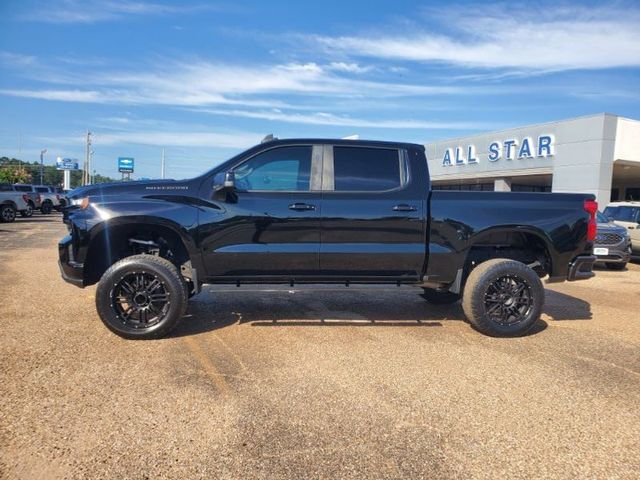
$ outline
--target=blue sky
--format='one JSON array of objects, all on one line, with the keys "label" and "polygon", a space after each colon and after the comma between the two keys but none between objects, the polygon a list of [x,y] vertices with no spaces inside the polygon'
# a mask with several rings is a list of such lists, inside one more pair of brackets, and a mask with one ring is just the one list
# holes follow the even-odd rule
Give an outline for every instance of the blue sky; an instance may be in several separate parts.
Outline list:
[{"label": "blue sky", "polygon": [[166,148],[167,176],[178,178],[196,175],[272,133],[279,137],[340,137],[357,134],[362,138],[425,142],[439,139],[607,111],[632,118],[640,118],[640,4],[636,2],[538,2],[524,3],[376,1],[268,2],[145,1],[1,0],[0,13],[0,154],[35,161],[44,147],[50,164],[58,155],[83,159],[83,133],[89,128],[94,134],[94,163],[99,173],[115,176],[117,156],[136,157],[136,176],[158,177],[162,146]]}]

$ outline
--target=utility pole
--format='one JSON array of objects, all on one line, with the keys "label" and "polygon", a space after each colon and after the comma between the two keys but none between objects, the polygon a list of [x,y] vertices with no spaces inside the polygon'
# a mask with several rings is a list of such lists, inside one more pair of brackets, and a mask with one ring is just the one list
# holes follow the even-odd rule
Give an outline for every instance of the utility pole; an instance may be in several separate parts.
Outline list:
[{"label": "utility pole", "polygon": [[40,153],[40,185],[43,185],[43,157],[44,155],[47,151],[47,149],[43,149]]},{"label": "utility pole", "polygon": [[86,148],[85,159],[83,171],[82,185],[86,185],[90,183],[90,164],[91,158],[90,160],[91,150],[91,133],[88,129],[86,137]]},{"label": "utility pole", "polygon": [[165,177],[165,149],[163,146],[162,150],[161,165],[161,179],[164,179]]}]

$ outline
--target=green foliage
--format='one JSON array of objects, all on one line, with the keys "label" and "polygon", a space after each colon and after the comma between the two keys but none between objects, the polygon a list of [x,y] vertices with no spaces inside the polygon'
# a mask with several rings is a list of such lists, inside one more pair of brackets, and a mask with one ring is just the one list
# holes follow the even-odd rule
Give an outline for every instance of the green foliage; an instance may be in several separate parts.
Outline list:
[{"label": "green foliage", "polygon": [[[28,163],[14,158],[4,157],[0,157],[0,182],[17,183],[29,183],[40,184],[40,166],[39,162]],[[58,171],[54,165],[44,165],[43,170],[43,179],[42,183],[46,185],[62,186],[63,182],[63,171]],[[82,181],[82,171],[71,171],[71,187],[74,188],[81,185]],[[95,174],[94,183],[103,183],[116,181],[117,180],[103,175]]]}]

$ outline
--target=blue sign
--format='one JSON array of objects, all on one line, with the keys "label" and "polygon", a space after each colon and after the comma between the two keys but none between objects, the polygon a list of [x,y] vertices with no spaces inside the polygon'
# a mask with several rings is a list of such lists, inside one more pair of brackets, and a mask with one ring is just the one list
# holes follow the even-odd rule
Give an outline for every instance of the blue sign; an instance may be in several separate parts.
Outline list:
[{"label": "blue sign", "polygon": [[134,171],[134,158],[130,157],[119,157],[118,160],[118,171],[122,173],[133,173]]},{"label": "blue sign", "polygon": [[79,170],[79,161],[76,159],[65,158],[57,157],[56,162],[56,170]]}]

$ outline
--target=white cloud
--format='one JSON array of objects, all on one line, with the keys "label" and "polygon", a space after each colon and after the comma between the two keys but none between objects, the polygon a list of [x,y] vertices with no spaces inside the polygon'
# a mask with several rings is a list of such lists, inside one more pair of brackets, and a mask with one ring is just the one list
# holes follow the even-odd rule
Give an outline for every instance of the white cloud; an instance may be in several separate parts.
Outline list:
[{"label": "white cloud", "polygon": [[214,4],[200,4],[196,5],[182,4],[158,3],[141,1],[113,0],[51,0],[38,4],[34,9],[19,16],[23,20],[51,23],[91,23],[112,20],[133,15],[143,16],[156,15],[169,15],[193,13],[212,10],[218,10],[222,8]]},{"label": "white cloud", "polygon": [[375,120],[347,117],[324,112],[320,112],[308,114],[284,113],[276,109],[271,111],[258,111],[211,109],[200,110],[212,114],[228,116],[260,119],[290,123],[368,128],[403,129],[424,129],[435,130],[442,129],[465,130],[480,130],[491,129],[492,125],[485,123],[461,122],[446,122],[411,120]]},{"label": "white cloud", "polygon": [[50,69],[46,75],[39,73],[38,77],[68,87],[57,89],[0,89],[0,94],[52,100],[139,105],[150,104],[194,107],[220,105],[239,105],[256,108],[292,108],[291,104],[272,97],[276,95],[329,96],[343,98],[360,98],[374,96],[378,99],[411,96],[422,96],[478,93],[475,89],[467,87],[376,82],[368,80],[347,78],[334,72],[331,66],[325,66],[313,63],[270,65],[233,65],[199,61],[163,61],[162,64],[136,70],[118,71],[93,71],[80,74],[59,69]]},{"label": "white cloud", "polygon": [[76,90],[29,90],[3,89],[0,92],[3,95],[21,97],[39,99],[63,101],[71,102],[92,103],[104,103],[104,99],[101,93],[96,91]]},{"label": "white cloud", "polygon": [[345,55],[422,62],[442,62],[467,67],[521,69],[555,71],[577,69],[595,69],[619,67],[640,66],[640,8],[578,6],[564,7],[528,8],[511,4],[477,8],[450,8],[430,13],[430,21],[439,21],[441,33],[433,33],[433,29],[416,27],[415,33],[394,35],[382,33],[378,35],[314,36],[309,38],[329,52],[337,52]]},{"label": "white cloud", "polygon": [[113,145],[130,144],[160,146],[208,147],[225,148],[237,148],[242,149],[247,148],[258,143],[264,136],[263,134],[251,133],[220,133],[201,131],[203,132],[151,131],[134,131],[130,132],[110,133],[96,133],[94,137],[96,146],[101,145]]},{"label": "white cloud", "polygon": [[350,73],[365,73],[372,70],[373,67],[369,66],[362,66],[357,63],[333,62],[329,64],[329,69],[336,71]]}]

